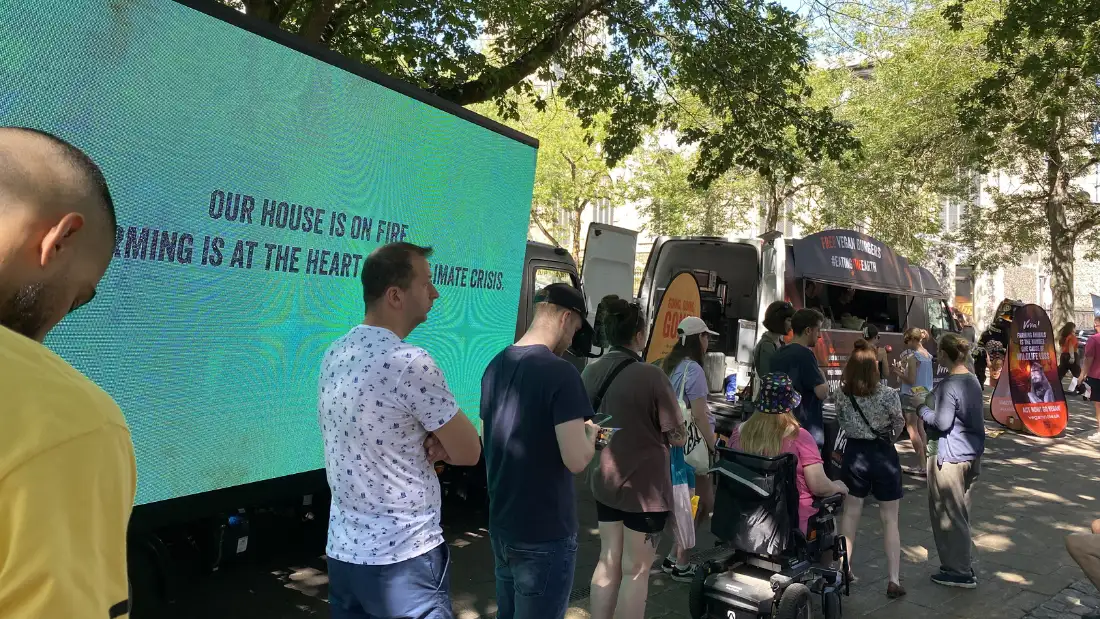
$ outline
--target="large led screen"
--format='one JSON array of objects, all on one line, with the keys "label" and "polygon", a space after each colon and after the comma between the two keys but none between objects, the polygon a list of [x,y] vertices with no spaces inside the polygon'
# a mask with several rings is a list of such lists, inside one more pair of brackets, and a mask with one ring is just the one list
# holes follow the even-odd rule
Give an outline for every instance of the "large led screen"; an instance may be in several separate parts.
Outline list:
[{"label": "large led screen", "polygon": [[364,318],[359,271],[366,255],[385,241],[399,239],[434,246],[433,269],[441,296],[427,322],[410,337],[437,359],[466,414],[477,422],[480,377],[490,358],[513,340],[536,157],[534,143],[497,132],[172,0],[0,0],[0,123],[52,131],[83,149],[103,168],[118,209],[115,256],[93,303],[68,317],[46,343],[109,392],[123,409],[133,435],[139,470],[138,505],[323,468],[316,414],[319,359],[330,343]]}]

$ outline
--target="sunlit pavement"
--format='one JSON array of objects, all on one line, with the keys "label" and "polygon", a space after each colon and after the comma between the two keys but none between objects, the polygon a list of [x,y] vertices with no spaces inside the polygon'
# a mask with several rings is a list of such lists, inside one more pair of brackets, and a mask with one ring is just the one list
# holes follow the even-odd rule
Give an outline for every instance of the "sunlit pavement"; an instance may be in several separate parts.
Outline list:
[{"label": "sunlit pavement", "polygon": [[[922,480],[907,477],[901,515],[903,554],[902,579],[909,595],[897,601],[886,598],[885,564],[877,505],[869,500],[864,510],[852,569],[860,579],[843,605],[845,617],[904,619],[919,617],[1033,619],[1075,618],[1100,601],[1064,548],[1063,539],[1069,533],[1086,532],[1088,523],[1100,516],[1100,447],[1084,438],[1097,430],[1090,405],[1074,395],[1070,398],[1070,426],[1060,439],[1043,439],[1008,432],[988,421],[986,453],[974,496],[973,514],[979,586],[976,590],[947,589],[929,580],[939,565],[927,514],[927,493]],[[210,619],[254,617],[277,619],[328,615],[323,557],[300,550],[298,561],[287,555],[229,569],[205,579],[169,611],[158,616]],[[496,614],[492,558],[483,509],[448,507],[444,515],[445,532],[452,551],[451,587],[457,619],[482,619]],[[599,551],[594,504],[579,482],[581,533],[570,618],[588,618],[588,585]],[[652,576],[646,618],[687,618],[687,586],[658,573]],[[714,545],[710,535],[702,535],[696,548],[703,553]],[[904,463],[913,456],[907,441],[899,444]]]}]

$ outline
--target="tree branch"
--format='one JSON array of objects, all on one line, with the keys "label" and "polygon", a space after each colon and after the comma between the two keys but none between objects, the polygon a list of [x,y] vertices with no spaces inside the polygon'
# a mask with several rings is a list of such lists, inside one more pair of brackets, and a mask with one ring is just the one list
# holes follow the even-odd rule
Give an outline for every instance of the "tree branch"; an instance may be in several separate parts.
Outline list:
[{"label": "tree branch", "polygon": [[361,14],[366,7],[361,0],[343,2],[335,11],[330,18],[325,32],[322,37],[324,42],[329,44],[337,38],[350,21],[352,16],[356,14]]},{"label": "tree branch", "polygon": [[532,219],[543,234],[553,243],[555,247],[561,247],[561,244],[554,236],[542,223],[539,219],[537,213],[533,211],[532,214]]},{"label": "tree branch", "polygon": [[1100,225],[1100,203],[1096,202],[1089,202],[1092,208],[1092,212],[1081,218],[1079,222],[1070,228],[1071,234],[1075,237],[1081,236]]},{"label": "tree branch", "polygon": [[551,29],[544,38],[509,63],[499,67],[485,70],[477,79],[456,85],[431,89],[435,94],[459,105],[469,105],[489,100],[509,90],[547,63],[561,47],[580,22],[607,4],[611,0],[579,0],[573,10],[562,17],[556,26]]}]

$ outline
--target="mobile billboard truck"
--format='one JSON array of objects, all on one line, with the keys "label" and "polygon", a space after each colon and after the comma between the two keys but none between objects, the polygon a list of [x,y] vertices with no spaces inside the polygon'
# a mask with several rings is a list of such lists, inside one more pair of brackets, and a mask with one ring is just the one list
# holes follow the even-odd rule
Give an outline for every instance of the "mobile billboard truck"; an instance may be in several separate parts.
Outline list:
[{"label": "mobile billboard truck", "polygon": [[427,322],[409,338],[433,353],[465,413],[477,424],[481,374],[493,355],[514,341],[536,160],[537,141],[211,2],[162,0],[37,0],[28,2],[0,1],[0,121],[54,132],[85,150],[104,170],[118,210],[114,257],[93,304],[64,320],[46,343],[117,400],[131,429],[138,466],[138,489],[131,527],[131,573],[137,589],[149,583],[164,592],[163,570],[175,550],[165,531],[177,527],[210,565],[249,549],[247,507],[284,502],[309,511],[313,492],[325,496],[324,463],[316,411],[320,357],[330,343],[364,318],[359,274],[366,256],[383,243],[400,240],[433,246],[433,278],[441,294]]}]

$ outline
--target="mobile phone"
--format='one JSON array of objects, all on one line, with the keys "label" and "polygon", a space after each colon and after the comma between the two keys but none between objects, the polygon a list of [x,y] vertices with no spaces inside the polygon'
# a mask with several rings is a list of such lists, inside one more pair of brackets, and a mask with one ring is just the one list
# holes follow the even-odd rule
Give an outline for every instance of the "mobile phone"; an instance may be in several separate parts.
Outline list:
[{"label": "mobile phone", "polygon": [[601,449],[607,446],[613,436],[620,428],[613,428],[603,427],[597,432],[596,443],[596,448]]}]

